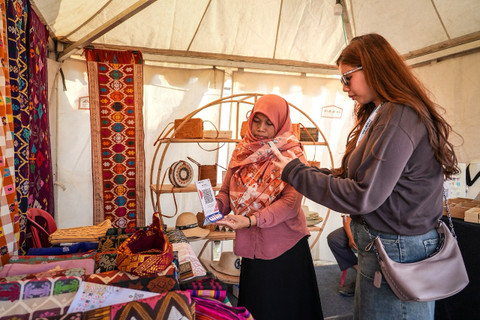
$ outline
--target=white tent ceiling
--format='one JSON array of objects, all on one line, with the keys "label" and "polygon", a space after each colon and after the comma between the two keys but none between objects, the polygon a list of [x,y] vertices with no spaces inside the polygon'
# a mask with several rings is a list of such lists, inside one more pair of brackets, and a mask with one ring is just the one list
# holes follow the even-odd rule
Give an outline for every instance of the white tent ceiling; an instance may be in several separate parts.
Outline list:
[{"label": "white tent ceiling", "polygon": [[343,16],[334,14],[335,0],[103,0],[32,0],[35,9],[49,27],[52,37],[57,40],[57,59],[61,61],[73,54],[78,54],[84,46],[91,45],[100,48],[125,48],[142,51],[145,58],[172,62],[323,73],[336,73],[335,59],[345,42],[353,36],[373,32],[379,33],[386,37],[410,64],[420,64],[467,52],[478,51],[480,47],[480,0],[339,0],[343,5]]}]

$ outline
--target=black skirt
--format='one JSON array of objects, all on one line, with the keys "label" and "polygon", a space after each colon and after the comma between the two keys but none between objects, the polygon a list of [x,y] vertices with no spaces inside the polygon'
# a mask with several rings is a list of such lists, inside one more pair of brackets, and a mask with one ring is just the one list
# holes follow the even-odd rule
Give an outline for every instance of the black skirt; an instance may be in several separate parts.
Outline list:
[{"label": "black skirt", "polygon": [[253,259],[243,258],[241,268],[238,305],[246,307],[256,320],[302,319],[323,319],[322,309],[313,262],[307,238],[304,237],[292,248],[277,258],[271,260]]}]

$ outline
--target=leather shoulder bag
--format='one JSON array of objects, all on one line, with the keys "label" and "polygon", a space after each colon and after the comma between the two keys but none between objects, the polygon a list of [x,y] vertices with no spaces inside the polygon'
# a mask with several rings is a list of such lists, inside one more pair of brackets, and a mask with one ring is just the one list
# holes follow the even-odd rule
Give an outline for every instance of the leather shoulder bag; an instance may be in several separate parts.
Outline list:
[{"label": "leather shoulder bag", "polygon": [[383,275],[392,290],[400,300],[407,301],[433,301],[449,297],[459,292],[467,286],[469,279],[454,231],[448,204],[445,197],[446,207],[452,232],[443,221],[439,220],[436,229],[439,235],[439,243],[437,251],[426,259],[420,261],[409,263],[400,263],[392,260],[387,254],[379,236],[375,237],[368,232],[372,240],[369,246],[373,243],[373,248],[376,254]]}]

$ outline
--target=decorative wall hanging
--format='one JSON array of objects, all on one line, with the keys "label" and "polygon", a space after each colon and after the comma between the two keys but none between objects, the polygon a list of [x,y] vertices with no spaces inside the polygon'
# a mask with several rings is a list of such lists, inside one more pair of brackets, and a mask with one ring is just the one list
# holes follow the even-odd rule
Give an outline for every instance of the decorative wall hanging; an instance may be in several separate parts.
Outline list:
[{"label": "decorative wall hanging", "polygon": [[[29,102],[30,128],[31,133],[29,141],[29,158],[28,167],[29,171],[28,198],[28,208],[38,208],[44,210],[55,218],[55,213],[52,164],[50,134],[47,83],[47,53],[48,31],[33,10],[30,10],[28,15],[29,45],[29,52],[28,67],[29,73],[28,84]],[[22,214],[27,212],[22,207]]]},{"label": "decorative wall hanging", "polygon": [[94,218],[93,223],[97,224],[106,219],[111,219],[113,227],[128,227],[143,226],[145,222],[144,212],[145,200],[145,180],[143,116],[142,112],[143,100],[143,63],[141,53],[126,51],[111,51],[95,49],[86,49],[87,67],[89,83],[89,92],[91,123],[94,202]]},{"label": "decorative wall hanging", "polygon": [[0,0],[0,14],[1,18],[0,25],[0,58],[4,62],[0,64],[0,73],[3,81],[0,87],[0,117],[4,121],[0,135],[0,157],[2,160],[0,163],[0,171],[3,175],[2,180],[0,202],[0,238],[0,266],[6,264],[11,256],[18,254],[19,221],[18,216],[18,206],[15,186],[14,145],[14,139],[13,135],[14,129],[14,125],[11,95],[11,86],[9,72],[7,38],[7,12],[4,0]]}]

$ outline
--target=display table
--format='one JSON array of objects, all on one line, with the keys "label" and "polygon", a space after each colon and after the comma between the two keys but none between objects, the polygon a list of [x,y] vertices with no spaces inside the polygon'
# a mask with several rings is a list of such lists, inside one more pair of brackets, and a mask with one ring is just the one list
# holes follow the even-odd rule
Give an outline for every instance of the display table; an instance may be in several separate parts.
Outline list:
[{"label": "display table", "polygon": [[[212,241],[214,241],[235,240],[235,232],[226,232],[214,231],[210,231],[210,233],[205,238],[200,240],[206,240],[201,250],[198,255],[199,259],[202,255],[208,244]],[[311,233],[316,232],[317,234],[310,246],[310,249],[314,249],[313,248],[318,241],[321,234],[324,228],[316,226],[312,226],[308,227],[308,228]]]},{"label": "display table", "polygon": [[[435,319],[439,320],[446,319],[478,319],[480,314],[480,224],[469,223],[459,219],[453,219],[454,229],[457,235],[458,241],[466,267],[470,282],[464,290],[453,296],[436,302],[435,313]],[[448,218],[444,217],[442,219],[448,224]],[[442,282],[442,279],[437,280]]]}]

